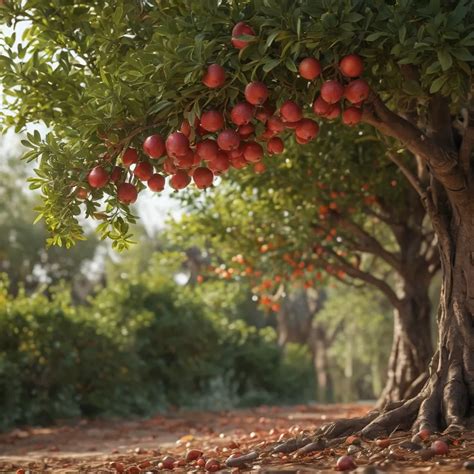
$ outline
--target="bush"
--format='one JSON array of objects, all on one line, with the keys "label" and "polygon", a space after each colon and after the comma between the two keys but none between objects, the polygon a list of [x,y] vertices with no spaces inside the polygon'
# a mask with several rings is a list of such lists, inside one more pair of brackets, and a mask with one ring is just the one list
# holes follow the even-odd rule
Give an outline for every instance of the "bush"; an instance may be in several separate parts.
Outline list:
[{"label": "bush", "polygon": [[52,291],[50,299],[39,294],[26,296],[22,291],[16,298],[8,297],[5,282],[0,288],[0,428],[21,424],[49,423],[58,418],[105,415],[143,415],[171,406],[214,408],[226,408],[267,403],[300,401],[311,370],[310,360],[305,353],[293,348],[283,354],[277,346],[275,331],[269,327],[258,329],[237,318],[219,315],[207,309],[202,294],[179,286],[165,277],[145,275],[124,281],[117,279],[90,299],[88,305],[73,307],[65,287]]}]

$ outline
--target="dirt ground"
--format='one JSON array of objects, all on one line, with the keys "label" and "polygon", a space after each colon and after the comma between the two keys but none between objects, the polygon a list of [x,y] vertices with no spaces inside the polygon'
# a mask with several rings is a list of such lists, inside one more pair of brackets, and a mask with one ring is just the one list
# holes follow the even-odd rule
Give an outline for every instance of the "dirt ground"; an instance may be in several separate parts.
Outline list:
[{"label": "dirt ground", "polygon": [[[27,427],[0,434],[0,472],[47,472],[63,473],[84,472],[114,472],[143,473],[165,470],[161,464],[167,454],[184,465],[173,468],[180,472],[203,472],[204,468],[197,465],[197,461],[184,463],[186,452],[194,448],[202,451],[204,460],[215,458],[224,471],[232,471],[225,467],[225,460],[232,454],[268,451],[278,441],[313,431],[315,427],[339,418],[360,416],[372,408],[366,404],[347,405],[319,405],[284,407],[263,407],[251,410],[238,410],[230,412],[177,412],[141,420],[125,421],[81,420],[46,428]],[[355,443],[351,449],[347,443],[303,456],[296,454],[267,454],[248,464],[244,470],[267,472],[335,472],[337,457],[350,453],[357,467],[355,472],[367,474],[381,472],[468,472],[465,462],[474,458],[474,435],[465,434],[461,439],[449,439],[450,449],[448,455],[432,457],[424,461],[417,452],[403,447],[400,443],[410,439],[408,435],[393,435],[388,447],[380,447],[373,443]]]}]

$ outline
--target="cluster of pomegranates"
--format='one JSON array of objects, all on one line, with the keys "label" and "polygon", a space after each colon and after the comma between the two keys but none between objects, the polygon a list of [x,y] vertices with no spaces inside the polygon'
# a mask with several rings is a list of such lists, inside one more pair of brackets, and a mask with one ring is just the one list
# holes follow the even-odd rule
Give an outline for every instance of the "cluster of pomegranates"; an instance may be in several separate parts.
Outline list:
[{"label": "cluster of pomegranates", "polygon": [[[224,112],[211,108],[204,111],[193,125],[184,119],[179,131],[174,131],[165,140],[159,133],[148,136],[142,144],[144,156],[134,148],[125,148],[121,154],[121,162],[110,169],[108,164],[99,164],[89,171],[87,179],[90,188],[99,189],[113,182],[117,187],[117,199],[126,205],[136,201],[140,189],[131,181],[138,180],[146,184],[151,191],[160,192],[165,188],[165,175],[169,176],[169,185],[176,190],[185,188],[193,180],[198,188],[204,189],[212,185],[215,176],[224,173],[231,167],[239,169],[251,164],[257,174],[266,171],[262,160],[265,154],[274,155],[284,152],[284,143],[280,135],[289,130],[293,130],[296,141],[300,144],[306,144],[318,136],[319,126],[313,119],[304,117],[302,107],[294,101],[286,100],[277,111],[269,100],[269,89],[263,82],[255,81],[247,84],[244,91],[245,100],[237,103],[228,111]],[[369,85],[362,79],[356,79],[363,73],[363,62],[358,55],[352,54],[340,60],[339,71],[344,78],[345,84],[336,80],[328,80],[322,83],[319,95],[312,105],[313,114],[328,119],[333,119],[342,114],[342,122],[348,125],[356,125],[361,119],[362,113],[360,107],[369,94]],[[226,83],[226,71],[220,64],[211,64],[204,73],[202,81],[206,87],[217,90]],[[321,75],[321,65],[317,58],[307,57],[299,63],[299,75],[311,82]],[[250,42],[241,38],[255,35],[254,29],[241,21],[233,27],[231,43],[235,48],[244,49]],[[77,196],[81,199],[86,199],[88,190],[82,187],[77,190]],[[256,134],[256,125],[259,121],[265,125],[264,133]],[[344,100],[351,104],[342,111],[341,106]]]}]

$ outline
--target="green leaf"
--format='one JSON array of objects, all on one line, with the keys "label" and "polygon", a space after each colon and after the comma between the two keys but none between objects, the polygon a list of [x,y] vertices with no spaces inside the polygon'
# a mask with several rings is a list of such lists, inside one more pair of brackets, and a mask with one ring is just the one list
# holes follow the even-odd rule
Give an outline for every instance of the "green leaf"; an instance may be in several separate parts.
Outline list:
[{"label": "green leaf", "polygon": [[443,71],[447,71],[452,65],[452,58],[451,54],[446,51],[445,49],[442,49],[438,51],[437,56],[438,54],[438,59],[440,63],[443,70]]},{"label": "green leaf", "polygon": [[388,33],[384,32],[376,32],[369,35],[365,38],[366,41],[371,42],[375,41],[382,37],[387,36],[388,36]]},{"label": "green leaf", "polygon": [[430,88],[430,93],[434,94],[435,93],[439,92],[439,91],[443,86],[446,82],[448,78],[447,76],[442,76],[433,81]]},{"label": "green leaf", "polygon": [[278,59],[273,59],[266,62],[263,67],[263,71],[265,72],[269,72],[280,64],[280,60]]},{"label": "green leaf", "polygon": [[285,62],[285,66],[288,67],[286,68],[293,72],[298,72],[298,69],[295,63],[291,58],[287,58]]}]

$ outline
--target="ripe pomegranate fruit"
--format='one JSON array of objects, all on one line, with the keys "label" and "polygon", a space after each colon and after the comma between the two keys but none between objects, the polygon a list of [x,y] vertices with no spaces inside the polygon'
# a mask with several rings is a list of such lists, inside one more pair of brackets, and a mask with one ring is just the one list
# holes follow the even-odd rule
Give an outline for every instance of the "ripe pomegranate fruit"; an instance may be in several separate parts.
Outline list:
[{"label": "ripe pomegranate fruit", "polygon": [[350,107],[346,109],[345,109],[342,115],[342,120],[344,124],[351,126],[358,124],[361,120],[362,116],[362,111],[358,108],[354,107]]},{"label": "ripe pomegranate fruit", "polygon": [[243,138],[247,138],[254,133],[255,129],[255,127],[251,124],[246,124],[239,127],[238,130],[239,135]]},{"label": "ripe pomegranate fruit", "polygon": [[150,190],[154,192],[160,192],[164,190],[165,184],[165,179],[162,175],[158,174],[153,174],[151,178],[149,179],[147,183]]},{"label": "ripe pomegranate fruit", "polygon": [[300,63],[298,68],[300,76],[308,80],[312,81],[320,75],[321,71],[321,67],[320,63],[317,59],[309,57],[302,60]]},{"label": "ripe pomegranate fruit", "polygon": [[268,118],[274,114],[275,110],[275,109],[267,100],[262,106],[258,108],[255,114],[255,117],[260,121],[264,123],[266,122]]},{"label": "ripe pomegranate fruit", "polygon": [[251,120],[254,112],[254,108],[248,102],[242,102],[235,105],[232,109],[230,115],[233,123],[239,126],[248,124]]},{"label": "ripe pomegranate fruit", "polygon": [[223,128],[224,124],[224,119],[223,114],[216,110],[210,110],[205,112],[201,115],[201,119],[200,124],[203,129],[209,132],[215,132]]},{"label": "ripe pomegranate fruit", "polygon": [[330,110],[326,113],[325,118],[329,119],[330,120],[337,118],[341,113],[341,108],[339,104],[331,104]]},{"label": "ripe pomegranate fruit", "polygon": [[300,144],[304,145],[305,144],[309,143],[310,140],[302,138],[299,136],[295,134],[295,138],[297,143]]},{"label": "ripe pomegranate fruit", "polygon": [[268,96],[268,88],[264,83],[257,81],[248,84],[245,88],[245,97],[248,102],[253,105],[261,105],[267,100]]},{"label": "ripe pomegranate fruit", "polygon": [[197,143],[196,148],[197,153],[201,159],[206,161],[210,161],[214,160],[217,156],[218,150],[218,145],[214,140],[210,139],[206,139],[201,142]]},{"label": "ripe pomegranate fruit", "polygon": [[110,181],[114,183],[116,183],[120,181],[122,179],[124,169],[119,166],[115,166],[110,176]]},{"label": "ripe pomegranate fruit", "polygon": [[283,123],[279,118],[275,116],[272,116],[268,118],[266,125],[268,130],[269,130],[275,133],[280,133],[285,130],[285,126]]},{"label": "ripe pomegranate fruit", "polygon": [[171,470],[174,468],[174,464],[176,460],[172,457],[170,456],[166,456],[162,459],[161,463],[163,464],[163,468],[166,469]]},{"label": "ripe pomegranate fruit", "polygon": [[205,464],[205,470],[209,472],[215,472],[221,469],[220,463],[218,460],[214,459],[208,459]]},{"label": "ripe pomegranate fruit", "polygon": [[217,138],[217,142],[220,148],[225,151],[229,151],[234,150],[238,148],[240,144],[240,138],[237,132],[233,130],[229,129],[225,129],[220,133]]},{"label": "ripe pomegranate fruit", "polygon": [[138,153],[135,149],[131,148],[127,148],[123,154],[122,157],[122,161],[124,165],[128,167],[129,166],[137,162],[139,157],[138,158]]},{"label": "ripe pomegranate fruit", "polygon": [[253,163],[260,161],[263,157],[264,153],[263,149],[261,145],[255,142],[248,142],[244,145],[243,150],[243,155],[246,161],[251,162],[255,162]]},{"label": "ripe pomegranate fruit", "polygon": [[295,130],[296,135],[301,138],[306,140],[310,140],[314,139],[317,135],[319,131],[319,125],[314,121],[310,119],[304,118],[300,120]]},{"label": "ripe pomegranate fruit", "polygon": [[336,465],[336,469],[340,471],[346,471],[355,469],[357,467],[353,460],[351,456],[342,456],[338,458]]},{"label": "ripe pomegranate fruit", "polygon": [[193,180],[199,189],[204,189],[212,185],[214,176],[211,170],[205,167],[199,167],[194,170],[193,176]]},{"label": "ripe pomegranate fruit", "polygon": [[177,168],[172,158],[167,158],[163,163],[163,169],[167,174],[172,175],[170,174],[175,174],[177,170]]},{"label": "ripe pomegranate fruit", "polygon": [[345,88],[344,95],[347,100],[354,104],[361,102],[367,99],[369,95],[370,91],[369,86],[365,80],[361,79],[356,79],[348,84]]},{"label": "ripe pomegranate fruit", "polygon": [[301,107],[292,101],[287,101],[282,104],[280,110],[280,114],[283,121],[288,122],[296,122],[300,120],[303,116]]},{"label": "ripe pomegranate fruit", "polygon": [[190,148],[189,151],[186,155],[180,157],[176,157],[175,160],[174,160],[178,167],[182,169],[187,169],[192,167],[194,163],[194,158],[195,154],[194,153]]},{"label": "ripe pomegranate fruit", "polygon": [[232,37],[231,42],[234,47],[238,49],[242,49],[246,47],[249,43],[248,41],[237,38],[244,35],[249,36],[255,36],[255,31],[249,25],[244,22],[238,22],[233,28],[232,33]]},{"label": "ripe pomegranate fruit", "polygon": [[362,74],[364,67],[362,59],[359,55],[355,54],[351,54],[346,56],[341,60],[339,64],[339,68],[342,74],[347,77],[353,78],[358,77]]},{"label": "ripe pomegranate fruit", "polygon": [[180,132],[174,132],[169,135],[165,142],[167,152],[171,156],[183,156],[188,152],[189,148],[189,140],[185,135]]},{"label": "ripe pomegranate fruit", "polygon": [[219,151],[217,156],[213,161],[209,162],[208,167],[214,172],[223,172],[228,170],[230,166],[230,162],[226,152],[220,151]]},{"label": "ripe pomegranate fruit", "polygon": [[82,187],[78,187],[76,190],[76,197],[81,200],[84,200],[88,198],[89,192],[88,190]]},{"label": "ripe pomegranate fruit", "polygon": [[186,454],[185,458],[188,462],[196,460],[199,458],[203,455],[203,452],[199,450],[195,449],[190,449]]},{"label": "ripe pomegranate fruit", "polygon": [[123,183],[118,186],[117,191],[117,197],[119,201],[125,204],[129,204],[134,203],[137,199],[138,193],[136,188],[133,184],[129,183]]},{"label": "ripe pomegranate fruit", "polygon": [[202,82],[208,87],[213,89],[222,87],[224,85],[226,77],[225,69],[221,66],[217,64],[212,64],[208,66],[208,67],[206,72],[203,77]]},{"label": "ripe pomegranate fruit", "polygon": [[185,119],[181,124],[180,128],[180,132],[184,134],[185,136],[189,138],[191,133],[191,126],[188,120]]},{"label": "ripe pomegranate fruit", "polygon": [[164,155],[165,151],[165,143],[162,137],[158,134],[154,134],[146,138],[143,144],[143,150],[150,158],[155,159],[159,158]]},{"label": "ripe pomegranate fruit", "polygon": [[175,175],[174,174],[170,180],[170,185],[173,189],[177,190],[184,189],[189,184],[191,179],[189,175],[184,171],[182,170],[178,170]]},{"label": "ripe pomegranate fruit", "polygon": [[268,141],[267,145],[267,149],[270,155],[271,154],[279,154],[283,152],[284,150],[284,143],[282,139],[278,137],[273,137]]},{"label": "ripe pomegranate fruit", "polygon": [[244,143],[241,142],[237,148],[233,150],[228,151],[227,154],[231,160],[232,159],[243,155],[243,149]]},{"label": "ripe pomegranate fruit", "polygon": [[258,162],[254,164],[253,168],[255,173],[257,174],[261,174],[265,172],[266,171],[266,167],[264,163],[262,162]]},{"label": "ripe pomegranate fruit", "polygon": [[444,455],[448,454],[449,450],[449,448],[446,442],[442,440],[435,440],[431,445],[431,450],[437,455]]},{"label": "ripe pomegranate fruit", "polygon": [[335,80],[329,80],[325,82],[321,87],[320,94],[323,100],[329,104],[333,104],[339,101],[343,96],[344,92],[344,88],[342,84]]},{"label": "ripe pomegranate fruit", "polygon": [[144,181],[148,181],[151,177],[153,174],[153,168],[151,164],[147,162],[141,162],[136,165],[136,166],[134,170],[134,174],[139,180]]},{"label": "ripe pomegranate fruit", "polygon": [[247,166],[248,162],[245,159],[243,155],[240,155],[230,160],[231,166],[236,169],[241,169]]},{"label": "ripe pomegranate fruit", "polygon": [[105,169],[101,166],[95,166],[89,173],[87,178],[90,186],[97,189],[106,186],[109,180],[109,175]]},{"label": "ripe pomegranate fruit", "polygon": [[332,105],[328,103],[320,96],[318,96],[314,102],[313,105],[313,112],[317,115],[321,116],[325,116],[330,110],[332,106]]}]

